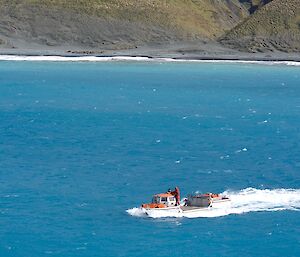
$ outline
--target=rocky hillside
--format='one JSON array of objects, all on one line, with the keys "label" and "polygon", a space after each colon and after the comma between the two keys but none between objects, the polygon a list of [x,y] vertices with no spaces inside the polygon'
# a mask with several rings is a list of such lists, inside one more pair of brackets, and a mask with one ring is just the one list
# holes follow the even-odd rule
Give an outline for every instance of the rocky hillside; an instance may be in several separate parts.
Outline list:
[{"label": "rocky hillside", "polygon": [[268,52],[272,51],[291,52],[300,52],[300,0],[182,0],[0,0],[0,46],[4,49],[53,49],[90,50],[122,50],[161,45],[188,43],[198,44],[197,51],[202,51],[201,45],[207,45],[213,54],[217,52],[214,46],[226,49],[230,48],[246,52]]},{"label": "rocky hillside", "polygon": [[243,22],[234,28],[221,38],[221,42],[226,45],[239,50],[253,52],[281,51],[284,52],[300,52],[300,0],[274,0],[261,8]]},{"label": "rocky hillside", "polygon": [[17,48],[26,45],[57,46],[67,46],[93,48],[124,49],[146,44],[175,41],[189,41],[203,39],[214,40],[241,22],[248,14],[247,9],[237,0],[219,1],[215,0],[89,0],[0,0],[0,44]]}]

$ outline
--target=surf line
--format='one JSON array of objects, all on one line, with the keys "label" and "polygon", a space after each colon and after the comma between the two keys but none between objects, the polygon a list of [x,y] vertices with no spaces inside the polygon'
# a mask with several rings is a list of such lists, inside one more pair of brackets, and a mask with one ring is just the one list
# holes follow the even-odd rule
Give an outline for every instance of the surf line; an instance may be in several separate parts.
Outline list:
[{"label": "surf line", "polygon": [[204,63],[208,63],[241,64],[252,64],[275,65],[300,66],[300,62],[294,61],[277,61],[255,60],[251,60],[217,59],[183,59],[158,57],[138,56],[68,56],[36,55],[38,56],[30,55],[0,55],[0,61],[25,61],[62,62],[98,62],[121,61],[146,62],[185,62]]}]

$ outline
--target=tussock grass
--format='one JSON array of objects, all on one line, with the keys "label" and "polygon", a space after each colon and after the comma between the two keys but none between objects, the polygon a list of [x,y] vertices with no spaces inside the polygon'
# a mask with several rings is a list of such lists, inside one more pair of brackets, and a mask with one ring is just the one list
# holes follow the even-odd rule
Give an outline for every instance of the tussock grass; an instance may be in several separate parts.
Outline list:
[{"label": "tussock grass", "polygon": [[221,40],[224,44],[229,44],[247,51],[253,52],[269,50],[270,51],[278,50],[286,52],[296,51],[300,51],[300,0],[274,0],[263,7],[229,32]]}]

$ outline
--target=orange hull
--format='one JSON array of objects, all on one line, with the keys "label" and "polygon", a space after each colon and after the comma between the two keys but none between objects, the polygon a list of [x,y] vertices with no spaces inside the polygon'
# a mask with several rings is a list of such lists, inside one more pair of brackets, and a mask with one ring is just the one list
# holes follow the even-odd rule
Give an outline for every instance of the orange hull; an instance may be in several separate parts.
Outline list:
[{"label": "orange hull", "polygon": [[147,204],[142,204],[142,208],[166,208],[166,205],[164,204],[158,203],[160,204],[154,203],[149,203]]}]

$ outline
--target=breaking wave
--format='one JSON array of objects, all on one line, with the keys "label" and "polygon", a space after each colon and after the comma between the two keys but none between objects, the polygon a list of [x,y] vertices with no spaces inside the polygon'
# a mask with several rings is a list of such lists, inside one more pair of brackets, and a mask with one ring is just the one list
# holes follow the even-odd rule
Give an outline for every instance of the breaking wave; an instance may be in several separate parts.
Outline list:
[{"label": "breaking wave", "polygon": [[[163,214],[155,212],[153,214],[147,215],[153,218],[172,217],[185,217],[189,218],[210,217],[217,217],[224,216],[232,214],[241,214],[251,212],[274,211],[289,210],[296,211],[300,211],[300,189],[264,189],[264,190],[252,188],[249,188],[238,191],[226,191],[221,194],[229,196],[231,200],[230,204],[222,208],[212,208],[196,213],[191,214],[173,213],[165,213]],[[141,208],[135,208],[131,209],[127,209],[127,213],[133,216],[142,217],[146,217],[146,215]]]},{"label": "breaking wave", "polygon": [[252,64],[275,65],[300,66],[300,62],[294,61],[266,61],[244,60],[211,60],[189,59],[162,58],[155,58],[144,56],[51,56],[43,55],[39,56],[23,55],[0,55],[0,61],[38,61],[61,62],[96,62],[119,61],[132,61],[155,62],[187,62],[210,63],[237,63]]}]

